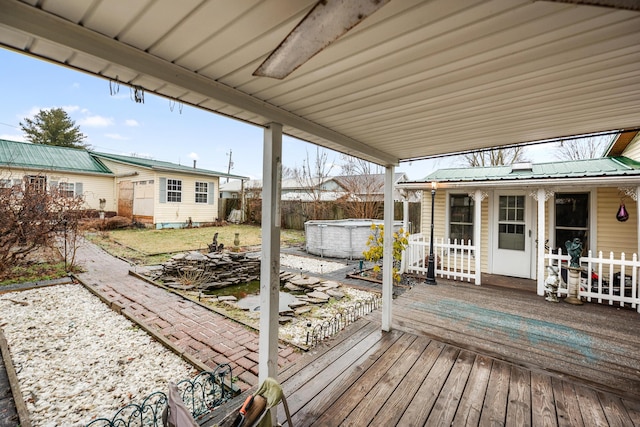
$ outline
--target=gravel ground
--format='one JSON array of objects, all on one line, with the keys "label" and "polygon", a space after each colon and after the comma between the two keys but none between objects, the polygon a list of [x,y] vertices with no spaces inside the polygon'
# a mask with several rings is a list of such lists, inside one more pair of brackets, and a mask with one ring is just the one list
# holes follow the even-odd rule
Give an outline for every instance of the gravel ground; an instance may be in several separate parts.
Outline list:
[{"label": "gravel ground", "polygon": [[337,271],[348,267],[348,264],[338,262],[328,261],[321,259],[285,254],[281,254],[280,259],[280,266],[286,268],[319,274],[325,274]]},{"label": "gravel ground", "polygon": [[133,400],[138,402],[153,391],[166,391],[168,382],[191,377],[197,372],[193,367],[168,350],[124,317],[114,312],[80,285],[63,285],[0,295],[0,324],[7,338],[23,396],[26,401],[33,426],[81,426],[98,416],[111,417],[117,409]]}]

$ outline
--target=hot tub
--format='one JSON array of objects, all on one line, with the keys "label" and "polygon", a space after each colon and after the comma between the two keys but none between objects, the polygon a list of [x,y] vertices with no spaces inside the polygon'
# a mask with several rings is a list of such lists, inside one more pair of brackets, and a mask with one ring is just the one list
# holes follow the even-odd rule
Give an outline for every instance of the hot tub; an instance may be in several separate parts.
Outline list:
[{"label": "hot tub", "polygon": [[[368,250],[367,241],[372,232],[371,227],[372,224],[383,225],[383,220],[357,219],[346,219],[344,220],[314,220],[305,222],[306,251],[311,254],[335,258],[350,259],[363,259],[363,252]],[[394,231],[398,231],[402,226],[402,221],[394,221]]]}]

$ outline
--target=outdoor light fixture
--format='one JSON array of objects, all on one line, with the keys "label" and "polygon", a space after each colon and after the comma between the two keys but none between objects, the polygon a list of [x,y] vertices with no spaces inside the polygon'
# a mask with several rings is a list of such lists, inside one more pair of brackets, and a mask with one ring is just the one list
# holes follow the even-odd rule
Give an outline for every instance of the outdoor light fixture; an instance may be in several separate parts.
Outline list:
[{"label": "outdoor light fixture", "polygon": [[437,182],[431,182],[431,222],[430,245],[428,265],[427,271],[426,284],[431,285],[436,285],[435,272],[434,247],[434,205],[437,186]]},{"label": "outdoor light fixture", "polygon": [[256,70],[252,75],[283,79],[296,69],[363,20],[388,2],[388,0],[320,0],[294,29]]}]

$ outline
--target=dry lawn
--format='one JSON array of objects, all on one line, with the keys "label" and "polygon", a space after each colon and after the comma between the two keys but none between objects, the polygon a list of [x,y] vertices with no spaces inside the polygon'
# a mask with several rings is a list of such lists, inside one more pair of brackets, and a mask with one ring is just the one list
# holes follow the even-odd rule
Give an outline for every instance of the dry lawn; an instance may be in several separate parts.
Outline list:
[{"label": "dry lawn", "polygon": [[[246,225],[225,225],[227,226],[184,229],[167,229],[157,230],[145,229],[117,230],[99,234],[102,239],[106,238],[122,246],[133,249],[138,252],[147,255],[192,250],[204,250],[212,242],[214,234],[218,232],[218,243],[224,244],[225,248],[234,248],[235,233],[239,233],[240,247],[256,246],[261,244],[261,227]],[[281,246],[289,246],[304,243],[304,232],[296,230],[281,230]]]}]

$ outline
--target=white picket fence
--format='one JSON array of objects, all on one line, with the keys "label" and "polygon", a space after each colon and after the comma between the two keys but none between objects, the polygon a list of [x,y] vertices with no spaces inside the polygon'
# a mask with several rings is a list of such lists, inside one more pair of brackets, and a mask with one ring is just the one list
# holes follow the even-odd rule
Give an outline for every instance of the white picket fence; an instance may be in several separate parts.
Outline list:
[{"label": "white picket fence", "polygon": [[[475,261],[474,257],[475,249],[470,240],[466,242],[451,241],[450,239],[435,239],[434,252],[436,261],[435,266],[435,275],[438,277],[469,282],[480,283],[480,271],[475,272]],[[405,252],[405,263],[407,272],[426,275],[428,266],[428,258],[430,251],[430,243],[428,238],[421,234],[414,234],[409,236],[408,241],[408,246]]]},{"label": "white picket fence", "polygon": [[[640,266],[637,255],[634,253],[631,260],[627,260],[625,254],[621,253],[620,258],[616,259],[613,252],[609,253],[609,258],[604,258],[602,251],[598,251],[598,256],[594,257],[592,251],[589,251],[588,256],[580,258],[580,264],[584,273],[581,277],[579,296],[590,302],[607,303],[611,305],[618,304],[622,306],[628,305],[640,312],[639,272]],[[560,247],[555,254],[551,249],[545,255],[545,262],[549,265],[559,265],[567,266],[571,256],[562,253]],[[567,293],[566,287],[561,287],[557,292],[562,295]]]}]

